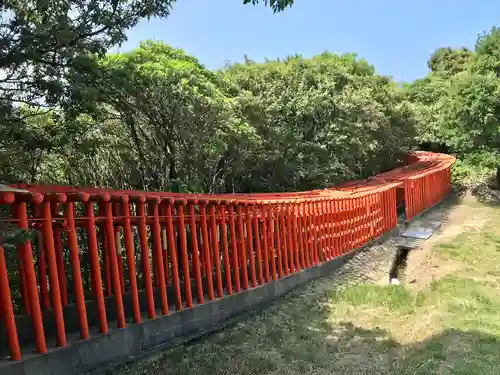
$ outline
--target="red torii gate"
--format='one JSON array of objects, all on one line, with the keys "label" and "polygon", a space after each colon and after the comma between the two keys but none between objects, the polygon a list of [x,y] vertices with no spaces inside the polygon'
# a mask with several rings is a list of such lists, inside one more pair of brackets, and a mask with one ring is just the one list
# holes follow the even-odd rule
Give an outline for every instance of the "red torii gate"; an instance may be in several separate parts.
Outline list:
[{"label": "red torii gate", "polygon": [[[123,294],[129,293],[131,301],[131,312],[134,323],[141,323],[141,308],[138,295],[140,289],[145,291],[147,319],[155,319],[155,294],[159,301],[162,316],[168,314],[167,288],[172,288],[175,310],[193,307],[192,279],[194,284],[196,302],[200,304],[266,283],[331,260],[364,244],[396,227],[396,207],[404,201],[406,221],[440,201],[450,190],[450,168],[456,159],[448,155],[425,152],[412,152],[407,155],[407,165],[365,180],[348,182],[331,188],[294,193],[232,194],[188,194],[71,187],[67,186],[14,184],[0,192],[0,203],[11,207],[12,215],[8,222],[23,230],[32,229],[38,234],[35,244],[30,241],[17,245],[18,269],[7,269],[3,250],[0,246],[0,316],[4,326],[11,360],[20,360],[21,352],[8,275],[19,271],[23,313],[30,317],[37,352],[46,353],[47,347],[41,311],[52,309],[58,347],[67,345],[64,310],[69,303],[76,303],[80,336],[84,341],[90,337],[86,303],[90,298],[96,302],[99,330],[103,335],[109,331],[104,299],[111,296],[114,300],[118,329],[126,326]],[[81,263],[85,259],[90,269],[90,280],[82,278]],[[141,279],[136,278],[136,258],[140,259]],[[91,286],[92,297],[85,295],[84,280]],[[82,241],[86,244],[87,254],[80,254]],[[33,260],[33,244],[36,250],[36,268]],[[71,274],[72,287],[69,291],[67,280]],[[67,293],[73,293],[72,302]]]}]

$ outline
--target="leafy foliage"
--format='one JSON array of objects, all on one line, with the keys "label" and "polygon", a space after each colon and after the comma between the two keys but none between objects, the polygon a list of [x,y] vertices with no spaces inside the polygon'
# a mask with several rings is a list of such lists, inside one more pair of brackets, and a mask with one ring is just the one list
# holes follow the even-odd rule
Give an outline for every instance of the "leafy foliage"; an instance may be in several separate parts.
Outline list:
[{"label": "leafy foliage", "polygon": [[500,83],[498,79],[500,71],[500,29],[493,27],[491,31],[480,36],[476,44],[475,50],[443,48],[436,50],[429,60],[430,72],[428,76],[406,87],[406,93],[413,106],[419,130],[419,139],[424,142],[444,144],[464,160],[464,165],[470,165],[477,168],[494,168],[500,165]]},{"label": "leafy foliage", "polygon": [[432,54],[428,62],[428,66],[431,71],[446,77],[453,75],[467,69],[470,62],[475,54],[466,48],[462,48],[455,50],[449,47],[445,48],[439,48]]},{"label": "leafy foliage", "polygon": [[106,123],[106,134],[117,131],[114,160],[121,165],[107,171],[109,182],[104,184],[118,185],[111,180],[119,178],[132,186],[153,189],[171,189],[174,185],[183,184],[190,190],[200,190],[217,191],[223,174],[220,170],[221,158],[227,149],[236,143],[244,144],[252,141],[252,130],[235,115],[235,102],[225,94],[223,83],[217,75],[207,70],[194,58],[161,43],[146,42],[133,52],[117,55],[111,55],[99,61],[100,69],[92,75],[78,76],[74,86],[74,96],[85,103],[92,103],[93,107],[86,109],[91,112],[94,121]]},{"label": "leafy foliage", "polygon": [[[214,73],[208,71],[193,58],[166,46],[150,44],[132,54],[116,56],[104,56],[108,49],[126,40],[126,32],[144,18],[168,16],[175,0],[112,0],[26,1],[8,0],[1,3],[2,17],[0,27],[0,127],[1,179],[5,182],[13,181],[44,182],[132,187],[212,190],[221,183],[223,164],[217,155],[233,141],[236,134],[241,133],[238,145],[255,139],[238,117],[233,115],[237,104],[224,94],[224,87]],[[293,0],[264,0],[263,4],[278,12],[293,4]],[[256,5],[258,0],[242,1]]]},{"label": "leafy foliage", "polygon": [[[126,41],[126,32],[144,18],[159,17],[168,17],[175,0],[41,0],[5,0],[0,3],[0,72],[0,120],[19,122],[22,117],[18,110],[18,104],[22,103],[32,106],[49,108],[59,105],[68,97],[68,74],[84,74],[93,68],[90,64],[95,60],[86,58],[88,54],[96,54],[102,56],[112,47]],[[281,11],[292,4],[294,0],[265,0],[264,4],[271,7],[274,12]],[[243,0],[244,4],[248,3],[257,4],[258,0]]]},{"label": "leafy foliage", "polygon": [[111,47],[126,40],[126,31],[137,24],[141,18],[156,16],[161,17],[168,16],[173,0],[133,0],[125,1],[81,0],[59,1],[49,0],[39,1],[29,0],[25,1],[7,0],[2,3],[2,17],[0,25],[0,70],[4,73],[0,83],[1,101],[8,106],[14,101],[47,106],[57,104],[65,94],[66,84],[65,77],[70,69],[83,70],[87,68],[80,58],[89,53],[102,55]]},{"label": "leafy foliage", "polygon": [[[17,133],[36,134],[33,129],[57,127],[57,137],[49,138],[46,147],[41,142],[32,153],[39,157],[28,174],[20,165],[12,165],[19,170],[3,178],[18,180],[97,186],[179,191],[238,192],[300,190],[327,186],[346,179],[364,177],[391,168],[397,160],[401,148],[410,145],[414,131],[412,114],[403,94],[388,78],[376,75],[373,67],[352,55],[337,56],[328,52],[308,60],[299,56],[258,64],[249,60],[245,63],[231,65],[218,72],[208,71],[194,58],[163,43],[145,42],[137,49],[130,52],[102,57],[90,55],[92,69],[85,73],[68,74],[68,101],[63,110],[55,109],[44,117],[36,117],[17,128]],[[22,155],[28,148],[19,140],[15,147]]]},{"label": "leafy foliage", "polygon": [[[273,10],[274,12],[278,12],[282,11],[286,8],[292,6],[294,2],[294,0],[263,0],[264,4],[267,6],[269,5]],[[250,3],[254,5],[259,3],[259,0],[243,0],[244,4],[248,4]]]},{"label": "leafy foliage", "polygon": [[245,114],[256,130],[262,140],[246,175],[241,177],[239,183],[244,191],[302,190],[329,185],[346,179],[371,175],[394,165],[399,149],[408,144],[412,134],[412,124],[408,107],[402,100],[402,96],[393,84],[387,78],[376,75],[372,66],[352,55],[337,56],[328,52],[310,59],[305,59],[299,56],[290,57],[282,61],[269,61],[261,65],[251,61],[226,67],[224,74],[240,88],[246,101]]}]

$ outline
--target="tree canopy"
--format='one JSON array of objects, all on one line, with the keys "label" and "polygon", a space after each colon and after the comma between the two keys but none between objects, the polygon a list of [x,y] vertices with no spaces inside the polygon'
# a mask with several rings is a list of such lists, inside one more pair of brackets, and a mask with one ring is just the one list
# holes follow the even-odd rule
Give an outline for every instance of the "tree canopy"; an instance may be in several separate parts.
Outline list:
[{"label": "tree canopy", "polygon": [[426,77],[406,86],[405,90],[415,112],[415,118],[418,125],[418,140],[443,145],[463,160],[468,160],[477,168],[482,166],[495,167],[500,166],[500,83],[498,78],[500,74],[500,30],[495,27],[479,36],[473,52],[465,48],[453,49],[448,47],[438,49],[431,57],[428,64],[431,71]]},{"label": "tree canopy", "polygon": [[[490,33],[482,34],[478,40],[475,51],[470,51],[464,48],[455,50],[448,48],[438,49],[431,57],[429,64],[431,71],[428,76],[411,84],[407,93],[409,98],[417,107],[417,120],[422,125],[421,137],[444,143],[453,148],[456,153],[463,154],[469,153],[478,148],[494,151],[499,145],[497,140],[499,113],[499,83],[496,72],[497,65],[500,61],[500,40],[498,36],[498,29],[493,28]],[[427,116],[428,112],[432,112],[432,117]]]},{"label": "tree canopy", "polygon": [[[1,3],[0,39],[0,116],[5,120],[12,117],[18,119],[15,103],[21,103],[49,108],[58,104],[67,97],[67,74],[72,71],[85,72],[90,69],[88,55],[96,54],[102,56],[112,47],[126,41],[126,32],[137,24],[141,19],[155,17],[168,17],[176,0],[69,0],[65,1],[53,0],[6,0]],[[293,4],[293,0],[264,0],[263,3],[275,12],[281,11]],[[257,4],[260,0],[243,0],[244,4]]]},{"label": "tree canopy", "polygon": [[340,56],[326,52],[311,59],[293,56],[281,61],[268,61],[262,64],[249,61],[227,67],[222,74],[239,88],[245,104],[244,113],[254,126],[262,141],[242,184],[244,190],[271,191],[285,189],[301,190],[324,186],[347,179],[370,175],[389,168],[394,165],[401,147],[408,144],[411,138],[413,126],[402,96],[390,79],[375,74],[374,68],[365,61],[351,54]]},{"label": "tree canopy", "polygon": [[[260,0],[261,1],[267,6],[269,5],[274,12],[278,12],[282,11],[288,7],[292,6],[294,2],[294,0]],[[250,3],[254,5],[259,3],[259,0],[242,0],[244,4],[248,4]]]},{"label": "tree canopy", "polygon": [[[480,36],[474,49],[445,47],[437,49],[428,59],[429,72],[427,76],[399,87],[390,78],[377,74],[374,67],[354,54],[337,55],[327,52],[308,59],[298,55],[258,63],[245,56],[244,62],[231,64],[217,71],[209,71],[195,58],[162,42],[144,41],[137,50],[109,55],[109,48],[124,41],[128,30],[144,18],[169,16],[174,0],[116,0],[22,1],[9,0],[2,3],[0,78],[1,106],[0,139],[0,179],[4,182],[16,181],[181,191],[227,192],[290,191],[328,186],[344,180],[365,177],[391,168],[397,164],[401,151],[423,143],[442,144],[463,158],[479,155],[490,166],[500,165],[500,95],[500,31],[495,27]],[[268,6],[275,13],[293,5],[293,0],[239,0],[243,4]]]},{"label": "tree canopy", "polygon": [[[160,42],[143,42],[139,48],[127,53],[92,56],[92,70],[68,75],[68,105],[7,128],[18,138],[6,152],[20,162],[7,165],[4,178],[35,182],[67,183],[81,185],[182,191],[237,192],[299,190],[331,185],[346,179],[364,177],[390,168],[396,163],[401,148],[411,144],[414,128],[410,108],[401,90],[388,78],[377,75],[371,65],[351,54],[340,56],[326,52],[310,59],[297,56],[261,63],[250,61],[230,65],[220,71],[212,72],[203,67],[195,58]],[[33,141],[22,134],[36,136],[40,133],[47,138],[36,149],[29,148]],[[27,154],[33,161],[28,171],[23,169],[20,154]],[[49,137],[46,132],[56,128],[56,136]]]}]

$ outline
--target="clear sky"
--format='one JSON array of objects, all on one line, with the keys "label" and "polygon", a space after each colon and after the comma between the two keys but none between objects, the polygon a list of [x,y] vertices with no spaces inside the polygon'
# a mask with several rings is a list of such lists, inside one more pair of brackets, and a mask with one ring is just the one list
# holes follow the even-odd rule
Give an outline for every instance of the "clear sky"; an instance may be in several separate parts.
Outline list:
[{"label": "clear sky", "polygon": [[138,46],[139,42],[147,39],[162,40],[195,56],[208,68],[215,69],[222,67],[226,61],[241,61],[244,54],[257,61],[299,53],[308,58],[325,50],[337,53],[355,52],[373,65],[380,74],[393,76],[396,81],[410,81],[427,73],[427,59],[436,47],[445,46],[459,47],[464,46],[473,47],[478,34],[494,25],[500,26],[500,0],[494,0],[319,0],[296,0],[294,5],[282,13],[274,14],[262,4],[255,6],[242,4],[243,0],[178,0],[169,19],[154,19],[142,22],[129,32],[129,40],[121,46],[120,51],[125,51]]}]

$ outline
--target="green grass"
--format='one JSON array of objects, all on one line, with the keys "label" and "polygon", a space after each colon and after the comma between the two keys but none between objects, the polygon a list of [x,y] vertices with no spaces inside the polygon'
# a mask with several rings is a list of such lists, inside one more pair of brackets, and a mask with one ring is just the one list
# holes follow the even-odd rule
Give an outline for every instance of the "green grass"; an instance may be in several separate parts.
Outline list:
[{"label": "green grass", "polygon": [[116,375],[141,374],[312,374],[500,374],[500,230],[500,208],[480,205],[466,201],[456,208],[462,210],[469,221],[480,225],[463,226],[456,236],[443,236],[443,241],[436,240],[432,251],[436,265],[453,270],[429,282],[408,286],[356,285],[339,290],[333,278],[322,279],[297,290],[262,313],[197,342],[174,348],[153,359],[122,367],[114,371]]}]

